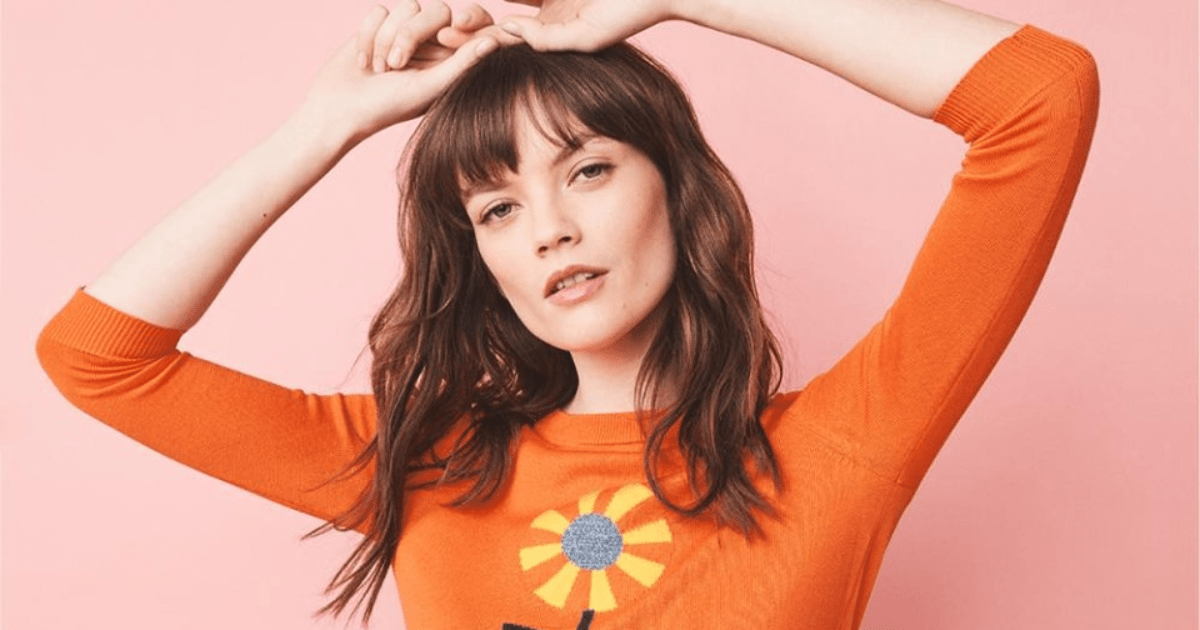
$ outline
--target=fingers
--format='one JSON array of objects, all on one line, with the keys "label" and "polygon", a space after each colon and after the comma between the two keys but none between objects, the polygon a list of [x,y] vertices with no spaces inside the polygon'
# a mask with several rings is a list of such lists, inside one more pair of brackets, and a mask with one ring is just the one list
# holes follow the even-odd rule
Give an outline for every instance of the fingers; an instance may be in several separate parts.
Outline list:
[{"label": "fingers", "polygon": [[[440,0],[436,0],[428,3],[408,20],[398,20],[392,45],[386,56],[387,67],[398,69],[404,67],[422,43],[432,39],[440,29],[450,24],[451,12],[448,6]],[[386,29],[389,25],[385,23],[381,30]]]},{"label": "fingers", "polygon": [[423,7],[415,0],[401,0],[390,11],[380,5],[369,13],[361,25],[356,40],[358,51],[357,61],[360,67],[378,72],[403,68],[423,44],[432,43],[439,30],[450,26],[452,16],[449,7],[440,0],[433,0]]},{"label": "fingers", "polygon": [[522,16],[509,16],[499,25],[504,31],[523,40],[536,50],[542,51],[553,50],[564,50],[597,51],[605,45],[604,35],[582,20],[576,19],[565,22],[544,23],[534,17]]},{"label": "fingers", "polygon": [[473,4],[456,14],[452,24],[454,28],[464,31],[475,31],[487,26],[494,24],[494,19],[488,11],[478,4]]},{"label": "fingers", "polygon": [[376,33],[387,18],[389,13],[387,9],[381,5],[377,5],[370,11],[361,24],[356,35],[357,65],[361,68],[365,69],[370,67],[372,62],[372,52],[375,42]]},{"label": "fingers", "polygon": [[427,88],[431,93],[439,93],[443,90],[476,61],[499,47],[498,41],[491,36],[480,36],[477,41],[473,41],[461,46],[451,55],[443,61],[426,69],[420,77],[422,81],[428,81]]},{"label": "fingers", "polygon": [[508,46],[521,43],[521,39],[502,30],[494,24],[492,16],[481,7],[475,5],[467,10],[479,9],[470,15],[457,14],[451,26],[440,30],[437,35],[437,40],[440,45],[449,49],[456,49],[470,41],[485,36],[493,38],[502,46]]},{"label": "fingers", "polygon": [[457,48],[465,43],[473,37],[481,30],[493,25],[494,21],[490,13],[477,4],[473,4],[468,7],[455,13],[450,26],[440,30],[437,35],[438,44],[451,48]]},{"label": "fingers", "polygon": [[416,0],[400,0],[387,15],[387,19],[381,24],[376,32],[371,51],[371,67],[376,72],[382,72],[387,69],[390,54],[403,23],[418,14],[421,9]]}]

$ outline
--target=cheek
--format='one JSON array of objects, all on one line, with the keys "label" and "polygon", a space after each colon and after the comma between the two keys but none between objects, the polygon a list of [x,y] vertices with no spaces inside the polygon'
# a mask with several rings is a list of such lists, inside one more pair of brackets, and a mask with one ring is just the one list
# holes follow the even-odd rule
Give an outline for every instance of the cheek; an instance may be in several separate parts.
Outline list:
[{"label": "cheek", "polygon": [[506,270],[503,264],[505,256],[494,243],[476,238],[477,250],[485,268],[488,272],[493,283],[502,295],[507,299],[510,294],[507,285],[505,274]]},{"label": "cheek", "polygon": [[655,255],[654,268],[661,270],[654,277],[655,289],[659,294],[659,299],[666,293],[670,284],[674,281],[676,269],[676,249],[674,240],[669,231],[664,239],[659,240],[654,249]]},{"label": "cheek", "polygon": [[674,276],[676,256],[676,241],[670,222],[669,212],[666,208],[662,208],[647,220],[642,232],[645,236],[643,251],[651,253],[655,267],[661,269],[661,273],[656,275],[660,282],[664,279],[669,282]]},{"label": "cheek", "polygon": [[520,256],[521,252],[517,244],[491,234],[492,238],[477,239],[477,248],[481,259],[490,276],[493,283],[501,295],[518,313],[522,315],[530,290],[528,286],[529,274],[528,262]]}]

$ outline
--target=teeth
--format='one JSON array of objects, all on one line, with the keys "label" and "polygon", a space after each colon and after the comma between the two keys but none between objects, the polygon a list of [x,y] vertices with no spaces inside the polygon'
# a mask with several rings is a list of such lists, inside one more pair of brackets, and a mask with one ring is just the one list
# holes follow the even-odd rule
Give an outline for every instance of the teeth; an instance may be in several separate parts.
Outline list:
[{"label": "teeth", "polygon": [[554,288],[554,292],[557,292],[581,282],[594,278],[597,274],[590,272],[580,272],[559,281]]}]

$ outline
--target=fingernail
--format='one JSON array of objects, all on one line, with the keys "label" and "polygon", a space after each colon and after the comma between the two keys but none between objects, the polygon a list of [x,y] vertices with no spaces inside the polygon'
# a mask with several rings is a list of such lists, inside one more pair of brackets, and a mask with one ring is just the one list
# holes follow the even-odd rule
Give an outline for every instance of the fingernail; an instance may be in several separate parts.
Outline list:
[{"label": "fingernail", "polygon": [[477,56],[483,56],[493,51],[498,45],[497,41],[489,37],[484,39],[480,43],[475,50]]},{"label": "fingernail", "polygon": [[500,25],[501,29],[511,34],[515,35],[519,35],[520,31],[520,25],[515,22],[507,21]]}]

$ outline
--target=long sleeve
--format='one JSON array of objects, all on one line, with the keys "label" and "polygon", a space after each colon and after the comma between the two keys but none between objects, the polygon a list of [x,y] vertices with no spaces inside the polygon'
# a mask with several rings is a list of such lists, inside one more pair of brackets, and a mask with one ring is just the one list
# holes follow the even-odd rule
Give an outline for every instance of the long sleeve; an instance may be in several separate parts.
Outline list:
[{"label": "long sleeve", "polygon": [[1098,104],[1098,81],[1094,61],[1084,48],[1028,25],[989,51],[968,73],[938,110],[934,119],[963,137],[971,146],[898,297],[881,321],[833,368],[810,383],[792,411],[790,424],[809,428],[854,461],[903,486],[915,487],[1009,342],[1035,294],[1053,252],[1082,173],[1095,124]]},{"label": "long sleeve", "polygon": [[159,327],[119,311],[80,290],[42,331],[37,344],[38,356],[47,374],[67,399],[83,411],[145,445],[177,461],[282,504],[326,520],[347,509],[368,479],[364,474],[330,483],[373,437],[375,428],[374,399],[369,395],[316,395],[285,388],[235,371],[180,351],[176,346],[184,331]]}]

